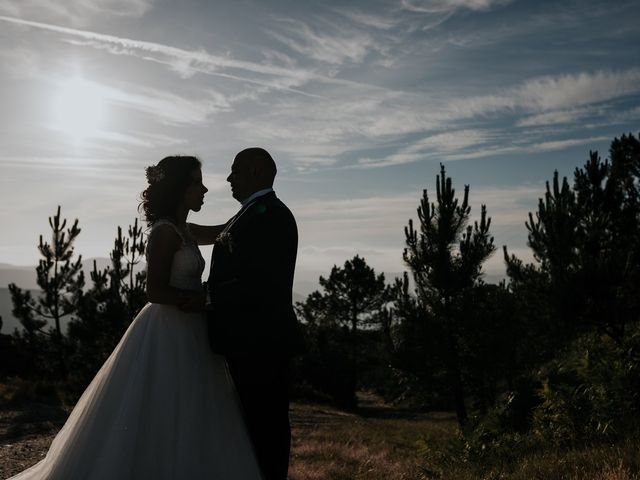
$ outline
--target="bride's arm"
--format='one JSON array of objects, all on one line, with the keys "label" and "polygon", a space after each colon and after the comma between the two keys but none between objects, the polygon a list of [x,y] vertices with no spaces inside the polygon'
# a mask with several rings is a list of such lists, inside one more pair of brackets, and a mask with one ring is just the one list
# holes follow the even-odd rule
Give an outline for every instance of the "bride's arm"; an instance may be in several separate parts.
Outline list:
[{"label": "bride's arm", "polygon": [[201,293],[180,289],[169,285],[173,258],[176,252],[181,246],[182,240],[172,227],[168,225],[161,225],[154,229],[149,238],[147,246],[147,294],[148,302],[181,306],[197,297]]},{"label": "bride's arm", "polygon": [[216,225],[200,225],[192,223],[188,223],[188,227],[191,234],[195,239],[198,245],[209,245],[213,244],[218,236],[222,231],[226,224]]}]

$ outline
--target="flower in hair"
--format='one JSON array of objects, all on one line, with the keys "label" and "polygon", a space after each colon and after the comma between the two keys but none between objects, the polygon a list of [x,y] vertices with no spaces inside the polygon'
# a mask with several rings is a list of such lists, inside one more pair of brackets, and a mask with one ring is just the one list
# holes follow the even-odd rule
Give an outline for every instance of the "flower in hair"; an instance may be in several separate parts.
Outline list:
[{"label": "flower in hair", "polygon": [[149,166],[146,171],[147,178],[150,184],[157,183],[163,179],[165,175],[163,169],[159,166]]}]

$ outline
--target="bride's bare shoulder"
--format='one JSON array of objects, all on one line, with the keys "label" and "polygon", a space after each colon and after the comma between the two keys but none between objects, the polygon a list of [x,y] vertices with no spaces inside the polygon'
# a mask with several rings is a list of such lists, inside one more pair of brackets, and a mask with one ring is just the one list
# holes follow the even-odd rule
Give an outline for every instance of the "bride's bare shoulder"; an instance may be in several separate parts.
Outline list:
[{"label": "bride's bare shoulder", "polygon": [[147,253],[148,254],[156,250],[166,251],[168,249],[175,250],[181,246],[182,242],[182,238],[177,229],[178,228],[169,222],[164,222],[153,225],[153,226],[148,234]]}]

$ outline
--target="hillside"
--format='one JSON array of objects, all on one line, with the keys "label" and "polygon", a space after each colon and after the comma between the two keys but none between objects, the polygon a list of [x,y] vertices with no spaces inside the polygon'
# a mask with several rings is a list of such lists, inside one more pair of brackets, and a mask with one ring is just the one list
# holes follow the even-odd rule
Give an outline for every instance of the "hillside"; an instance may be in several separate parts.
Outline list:
[{"label": "hillside", "polygon": [[0,288],[0,315],[2,318],[2,328],[0,329],[0,333],[7,334],[12,333],[14,329],[19,327],[20,325],[17,319],[14,318],[11,313],[12,307],[11,299],[10,294],[8,288]]}]

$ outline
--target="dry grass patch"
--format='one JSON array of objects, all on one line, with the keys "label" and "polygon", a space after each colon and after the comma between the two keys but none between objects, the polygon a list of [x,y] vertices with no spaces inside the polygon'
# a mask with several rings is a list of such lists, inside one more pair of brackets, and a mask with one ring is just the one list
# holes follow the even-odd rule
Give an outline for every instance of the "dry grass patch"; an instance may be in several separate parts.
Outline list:
[{"label": "dry grass patch", "polygon": [[381,408],[365,408],[358,414],[346,413],[325,406],[294,404],[292,408],[293,441],[290,474],[291,480],[424,480],[428,479],[451,480],[640,480],[640,441],[631,439],[614,444],[571,449],[542,448],[515,454],[511,460],[480,465],[465,461],[464,445],[457,435],[457,426],[454,414],[444,413],[419,414]]},{"label": "dry grass patch", "polygon": [[328,407],[294,404],[292,410],[293,441],[290,474],[291,480],[345,480],[350,479],[375,480],[382,479],[415,480],[432,478],[425,467],[420,450],[425,437],[450,436],[455,429],[455,420],[451,414],[415,414],[399,413],[400,419],[391,409],[363,410],[362,415],[345,413]]},{"label": "dry grass patch", "polygon": [[543,452],[526,455],[513,464],[497,466],[474,477],[468,475],[456,477],[461,479],[476,478],[491,480],[495,479],[524,480],[640,480],[640,445],[638,441],[628,440],[614,445],[602,445],[584,448],[562,450],[550,448]]}]

